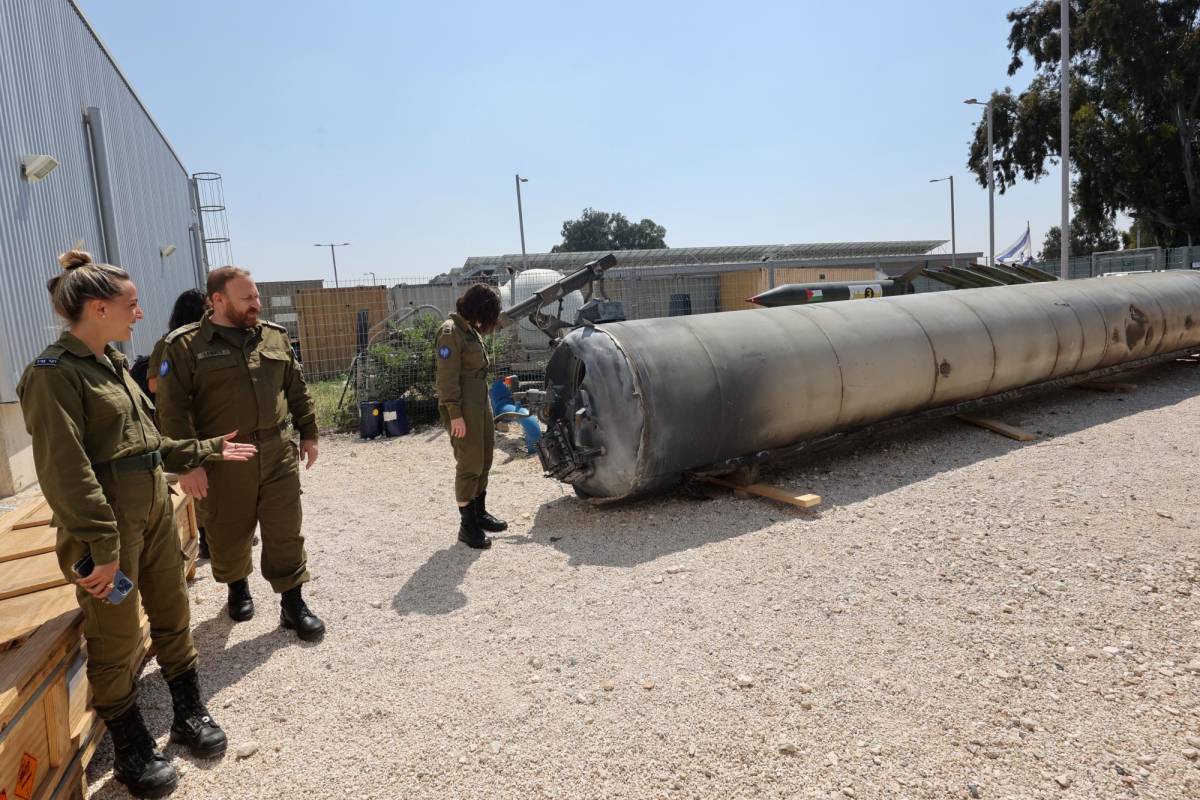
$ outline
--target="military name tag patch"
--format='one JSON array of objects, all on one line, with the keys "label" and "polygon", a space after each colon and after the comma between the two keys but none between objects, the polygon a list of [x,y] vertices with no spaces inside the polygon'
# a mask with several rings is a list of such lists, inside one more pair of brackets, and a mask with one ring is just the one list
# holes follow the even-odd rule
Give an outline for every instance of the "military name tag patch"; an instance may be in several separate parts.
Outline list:
[{"label": "military name tag patch", "polygon": [[223,356],[231,354],[231,350],[227,349],[216,349],[199,353],[197,356],[197,361],[215,357]]},{"label": "military name tag patch", "polygon": [[443,345],[438,350],[438,357],[444,360],[447,359],[451,356],[452,351],[450,347]]},{"label": "military name tag patch", "polygon": [[170,370],[170,366],[169,361],[165,360],[161,362],[159,370],[159,377],[166,377]]},{"label": "military name tag patch", "polygon": [[43,357],[35,360],[34,365],[37,367],[53,367],[57,366],[59,359],[56,357]]}]

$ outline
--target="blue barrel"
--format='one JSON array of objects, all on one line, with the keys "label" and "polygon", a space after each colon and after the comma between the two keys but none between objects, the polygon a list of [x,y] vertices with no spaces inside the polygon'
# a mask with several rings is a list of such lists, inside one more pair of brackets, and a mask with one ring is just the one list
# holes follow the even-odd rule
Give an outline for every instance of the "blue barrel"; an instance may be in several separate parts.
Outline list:
[{"label": "blue barrel", "polygon": [[406,435],[410,432],[410,425],[406,409],[406,405],[403,399],[382,402],[382,409],[383,429],[386,436],[391,437]]},{"label": "blue barrel", "polygon": [[360,413],[360,423],[359,427],[360,435],[363,439],[373,439],[383,434],[383,416],[380,402],[365,401],[359,403]]}]

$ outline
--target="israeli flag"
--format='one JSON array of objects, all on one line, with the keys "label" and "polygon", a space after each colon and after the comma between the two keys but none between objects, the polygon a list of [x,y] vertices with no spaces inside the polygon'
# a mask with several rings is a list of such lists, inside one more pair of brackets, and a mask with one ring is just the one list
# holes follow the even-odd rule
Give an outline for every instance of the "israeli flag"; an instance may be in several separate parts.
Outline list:
[{"label": "israeli flag", "polygon": [[1020,264],[1027,265],[1033,263],[1030,228],[1027,222],[1027,229],[1021,237],[1000,254],[995,257],[998,264]]}]

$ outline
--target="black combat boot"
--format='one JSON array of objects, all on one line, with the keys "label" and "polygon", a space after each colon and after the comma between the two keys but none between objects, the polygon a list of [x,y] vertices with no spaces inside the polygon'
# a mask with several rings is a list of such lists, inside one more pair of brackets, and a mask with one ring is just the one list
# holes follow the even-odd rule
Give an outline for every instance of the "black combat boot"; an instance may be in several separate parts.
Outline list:
[{"label": "black combat boot", "polygon": [[172,793],[177,787],[178,777],[174,768],[157,748],[146,727],[138,707],[134,705],[120,716],[106,722],[114,743],[114,774],[117,780],[126,786],[130,794],[137,798],[162,798]]},{"label": "black combat boot", "polygon": [[170,741],[187,745],[193,756],[206,759],[220,757],[227,749],[227,737],[210,715],[201,698],[197,672],[193,669],[169,681],[168,685],[173,701],[174,717],[170,733]]},{"label": "black combat boot", "polygon": [[495,517],[486,511],[485,504],[486,492],[482,492],[473,502],[475,510],[475,518],[479,526],[483,531],[494,532],[499,532],[507,530],[508,526],[506,521],[500,519]]},{"label": "black combat boot", "polygon": [[325,625],[317,616],[310,611],[302,597],[302,587],[298,586],[284,592],[281,597],[281,626],[287,629],[294,629],[300,639],[307,641],[320,639],[325,634]]},{"label": "black combat boot", "polygon": [[467,505],[459,507],[461,521],[458,533],[458,540],[475,549],[488,549],[491,545],[491,540],[482,530],[477,520],[474,500]]},{"label": "black combat boot", "polygon": [[249,589],[247,577],[228,584],[228,612],[231,619],[238,622],[250,620],[254,614],[254,603]]},{"label": "black combat boot", "polygon": [[205,530],[202,526],[198,530],[198,548],[197,559],[211,560],[211,554],[207,540]]}]

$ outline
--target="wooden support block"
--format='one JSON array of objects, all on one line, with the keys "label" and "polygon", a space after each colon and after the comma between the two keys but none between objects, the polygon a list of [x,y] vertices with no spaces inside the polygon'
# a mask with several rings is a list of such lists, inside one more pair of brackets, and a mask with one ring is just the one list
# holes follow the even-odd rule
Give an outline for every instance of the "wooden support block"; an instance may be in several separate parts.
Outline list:
[{"label": "wooden support block", "polygon": [[1138,384],[1114,382],[1086,381],[1075,385],[1074,388],[1084,390],[1114,393],[1131,393],[1135,392]]},{"label": "wooden support block", "polygon": [[760,466],[755,464],[750,466],[742,467],[722,477],[728,483],[740,486],[745,486],[758,483],[761,471]]},{"label": "wooden support block", "polygon": [[960,414],[956,417],[964,422],[999,434],[1015,440],[1024,442],[1035,440],[1037,435],[993,419],[966,414]]},{"label": "wooden support block", "polygon": [[752,495],[762,497],[786,504],[801,508],[810,508],[820,504],[821,496],[812,494],[804,494],[798,495],[787,490],[761,483],[756,483],[748,485],[739,485],[720,478],[708,477],[707,482],[730,489],[745,496]]}]

